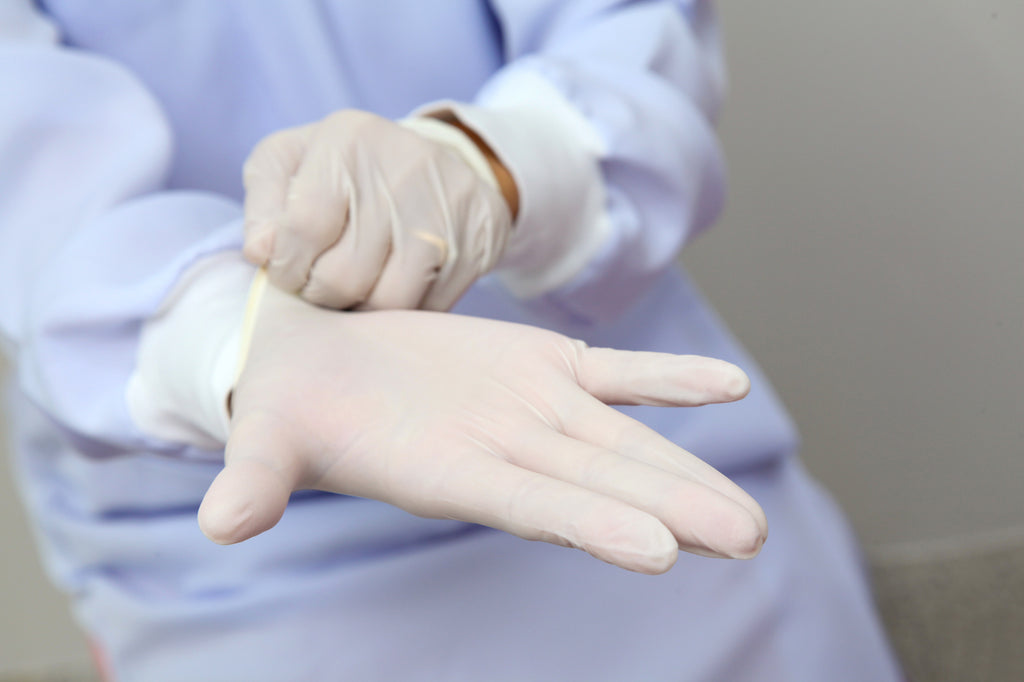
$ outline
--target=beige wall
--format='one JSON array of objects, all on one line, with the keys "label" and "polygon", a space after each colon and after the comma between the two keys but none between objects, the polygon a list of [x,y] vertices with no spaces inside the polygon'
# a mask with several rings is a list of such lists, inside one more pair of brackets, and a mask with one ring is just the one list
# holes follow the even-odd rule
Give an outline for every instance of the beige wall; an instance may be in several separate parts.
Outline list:
[{"label": "beige wall", "polygon": [[[19,679],[16,674],[45,672],[68,676],[79,671],[92,672],[84,640],[69,616],[64,598],[52,588],[43,574],[21,504],[16,494],[5,448],[5,426],[0,418],[0,544],[0,661],[0,680]],[[0,357],[0,384],[4,376],[4,362]]]},{"label": "beige wall", "polygon": [[[845,3],[778,1],[769,3],[722,2],[734,85],[722,131],[732,172],[731,202],[723,223],[691,248],[685,261],[731,325],[762,362],[802,426],[809,465],[837,493],[867,544],[950,537],[1024,526],[1024,360],[1024,288],[1021,283],[1024,237],[1024,6],[1017,0],[867,0]],[[86,655],[56,596],[45,586],[5,470],[0,477],[0,535],[4,542],[0,587],[0,676],[15,669],[82,666]]]},{"label": "beige wall", "polygon": [[766,368],[802,427],[808,464],[835,491],[868,544],[947,537],[1024,526],[1024,75],[1024,4],[1017,0],[866,0],[844,3],[779,0],[769,3],[721,2],[732,75],[732,92],[722,129],[733,182],[724,221],[685,255],[685,262],[721,312]]}]

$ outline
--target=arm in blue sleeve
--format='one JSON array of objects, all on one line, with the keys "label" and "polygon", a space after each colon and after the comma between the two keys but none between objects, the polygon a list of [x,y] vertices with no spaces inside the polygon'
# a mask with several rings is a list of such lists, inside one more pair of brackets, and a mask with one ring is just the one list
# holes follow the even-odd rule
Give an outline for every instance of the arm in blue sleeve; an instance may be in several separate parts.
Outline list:
[{"label": "arm in blue sleeve", "polygon": [[0,41],[0,160],[0,331],[16,362],[21,387],[86,453],[98,456],[141,449],[181,451],[185,446],[156,441],[137,430],[125,405],[125,386],[134,368],[140,329],[185,270],[208,255],[241,246],[241,207],[226,198],[206,193],[163,190],[173,145],[170,129],[157,103],[131,74],[114,63],[52,44],[5,40]]},{"label": "arm in blue sleeve", "polygon": [[[723,205],[725,180],[721,154],[713,128],[724,89],[724,74],[713,7],[703,0],[628,2],[588,0],[560,3],[513,0],[491,0],[504,40],[507,65],[486,84],[474,104],[482,108],[507,106],[534,88],[528,84],[542,78],[584,119],[598,139],[595,155],[604,188],[601,238],[572,276],[538,297],[537,302],[581,320],[604,321],[616,318],[674,263],[684,243],[715,220]],[[528,185],[520,188],[528,209],[531,196],[545,191],[529,186],[530,178],[516,178]],[[540,225],[547,231],[561,228],[558,222]],[[548,187],[558,178],[544,180]]]}]

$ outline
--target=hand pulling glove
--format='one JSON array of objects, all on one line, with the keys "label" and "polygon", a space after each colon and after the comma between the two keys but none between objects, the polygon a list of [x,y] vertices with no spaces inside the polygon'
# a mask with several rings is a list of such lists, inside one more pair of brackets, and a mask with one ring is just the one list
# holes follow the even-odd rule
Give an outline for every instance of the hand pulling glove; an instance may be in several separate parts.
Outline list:
[{"label": "hand pulling glove", "polygon": [[[313,303],[331,308],[448,310],[477,278],[493,268],[502,254],[511,228],[512,216],[481,151],[456,127],[430,119],[412,120],[405,126],[363,111],[343,110],[313,124],[274,133],[257,145],[244,166],[246,230],[245,255],[252,262],[266,267],[272,283]],[[421,134],[429,129],[440,130],[440,135]],[[450,139],[451,145],[434,139]]]}]

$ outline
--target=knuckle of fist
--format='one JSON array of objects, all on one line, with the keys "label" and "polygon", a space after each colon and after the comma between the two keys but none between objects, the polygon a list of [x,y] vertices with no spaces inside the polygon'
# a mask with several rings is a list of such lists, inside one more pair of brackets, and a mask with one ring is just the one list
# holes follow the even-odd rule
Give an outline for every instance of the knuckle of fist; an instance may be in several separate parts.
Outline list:
[{"label": "knuckle of fist", "polygon": [[302,201],[297,201],[287,207],[281,229],[293,238],[321,247],[325,247],[334,242],[340,234],[341,227],[336,218],[322,208],[323,202],[313,199]]},{"label": "knuckle of fist", "polygon": [[364,281],[361,277],[358,281],[348,277],[342,277],[337,274],[321,273],[313,272],[303,291],[303,296],[306,300],[321,305],[338,308],[346,308],[361,305],[367,298],[373,282]]},{"label": "knuckle of fist", "polygon": [[339,128],[344,131],[371,126],[378,125],[385,120],[378,116],[366,111],[355,109],[342,109],[328,115],[322,122],[332,128]]}]

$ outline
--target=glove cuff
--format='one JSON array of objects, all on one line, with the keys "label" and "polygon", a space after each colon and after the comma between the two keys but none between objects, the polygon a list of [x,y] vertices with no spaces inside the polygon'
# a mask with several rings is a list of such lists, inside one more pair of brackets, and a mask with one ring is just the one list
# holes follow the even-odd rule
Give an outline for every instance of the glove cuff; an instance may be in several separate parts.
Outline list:
[{"label": "glove cuff", "polygon": [[519,298],[533,298],[558,288],[573,279],[597,252],[610,231],[605,208],[605,192],[600,166],[603,144],[594,128],[553,85],[540,75],[525,70],[498,75],[498,82],[489,86],[490,96],[485,107],[449,101],[435,102],[418,109],[413,115],[423,116],[440,111],[450,111],[460,122],[480,136],[495,153],[514,178],[519,194],[519,214],[509,242],[496,273],[508,289]]},{"label": "glove cuff", "polygon": [[425,117],[411,117],[398,121],[400,125],[415,132],[425,138],[447,147],[456,154],[478,173],[482,180],[495,189],[499,189],[499,184],[484,154],[468,136],[456,127],[443,122],[437,119]]}]

